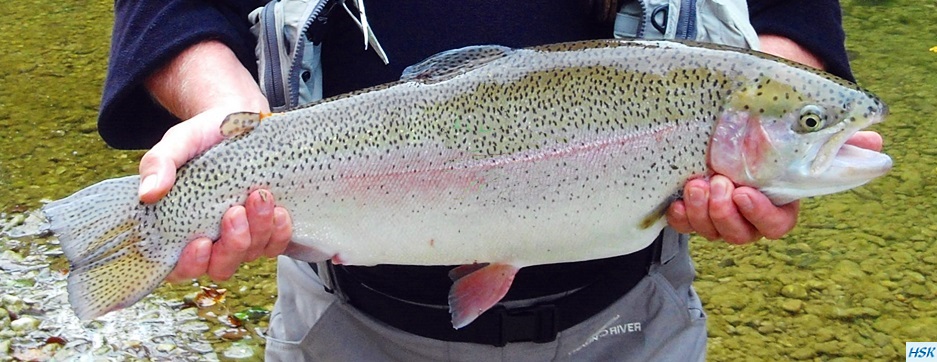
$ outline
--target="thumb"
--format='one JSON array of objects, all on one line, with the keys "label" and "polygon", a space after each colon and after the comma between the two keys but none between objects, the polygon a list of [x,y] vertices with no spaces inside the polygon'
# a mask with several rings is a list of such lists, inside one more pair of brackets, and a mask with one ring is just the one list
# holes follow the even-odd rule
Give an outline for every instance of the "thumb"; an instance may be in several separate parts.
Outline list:
[{"label": "thumb", "polygon": [[231,112],[226,110],[212,109],[199,114],[189,120],[179,123],[168,130],[160,141],[144,154],[140,162],[139,171],[141,182],[138,191],[139,199],[145,203],[154,203],[168,194],[175,181],[176,170],[192,158],[220,142],[223,138],[219,130],[220,125],[225,116]]}]

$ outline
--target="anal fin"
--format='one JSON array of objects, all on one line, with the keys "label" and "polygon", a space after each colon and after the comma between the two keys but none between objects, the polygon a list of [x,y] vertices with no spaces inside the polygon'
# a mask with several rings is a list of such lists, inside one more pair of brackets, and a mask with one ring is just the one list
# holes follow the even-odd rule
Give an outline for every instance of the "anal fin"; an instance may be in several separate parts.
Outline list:
[{"label": "anal fin", "polygon": [[[458,277],[451,288],[448,299],[453,327],[459,329],[469,324],[479,316],[500,301],[508,291],[519,268],[513,265],[497,263],[486,265],[473,271],[469,268],[463,269],[456,268],[449,276]],[[477,267],[483,264],[476,264],[468,267]]]}]

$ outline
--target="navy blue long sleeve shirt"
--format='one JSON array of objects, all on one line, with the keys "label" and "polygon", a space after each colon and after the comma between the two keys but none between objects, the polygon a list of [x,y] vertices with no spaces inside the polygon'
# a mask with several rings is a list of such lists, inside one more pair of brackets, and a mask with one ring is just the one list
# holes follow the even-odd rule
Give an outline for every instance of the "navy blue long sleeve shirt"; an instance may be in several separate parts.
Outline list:
[{"label": "navy blue long sleeve shirt", "polygon": [[[144,80],[157,69],[191,45],[209,39],[216,39],[230,47],[241,62],[252,72],[256,72],[254,53],[255,41],[249,31],[247,13],[264,4],[264,0],[233,0],[218,2],[181,0],[141,1],[117,0],[115,4],[115,20],[108,71],[105,83],[98,123],[100,134],[110,146],[122,149],[148,148],[158,142],[167,129],[180,121],[152,99],[144,87]],[[774,34],[787,37],[800,44],[824,61],[830,72],[850,80],[852,76],[846,56],[839,3],[834,0],[750,0],[749,4],[752,23],[759,34]],[[454,18],[464,14],[463,24],[485,19],[486,29],[498,29],[517,28],[517,11],[511,16],[504,16],[508,5],[475,7],[470,15],[460,11],[451,11],[452,6],[465,6],[448,4],[448,21],[459,22]],[[542,43],[550,42],[563,32],[555,27],[568,26],[575,22],[565,21],[558,24],[531,19],[528,34],[545,34]],[[427,24],[400,22],[399,34],[406,34]],[[394,37],[385,33],[381,37]],[[514,31],[502,33],[518,34]]]}]

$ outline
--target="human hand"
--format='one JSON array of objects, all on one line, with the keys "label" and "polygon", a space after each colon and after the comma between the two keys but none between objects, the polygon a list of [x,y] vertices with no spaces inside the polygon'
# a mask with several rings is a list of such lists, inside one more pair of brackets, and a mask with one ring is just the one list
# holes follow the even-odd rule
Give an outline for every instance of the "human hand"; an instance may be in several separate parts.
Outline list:
[{"label": "human hand", "polygon": [[[224,280],[230,278],[241,263],[252,261],[262,255],[273,257],[284,251],[291,237],[291,218],[286,210],[276,206],[273,196],[268,190],[258,190],[250,194],[244,206],[235,206],[229,209],[222,218],[220,239],[216,242],[204,237],[194,240],[186,246],[175,268],[165,280],[172,282],[177,282],[207,274],[214,280]],[[156,202],[168,193],[175,181],[176,169],[192,158],[223,140],[219,130],[221,121],[234,110],[223,108],[213,108],[199,114],[188,120],[178,124],[166,132],[162,140],[147,152],[141,160],[140,167],[141,183],[139,191],[140,200],[146,203]]]},{"label": "human hand", "polygon": [[[773,205],[769,199],[758,190],[748,187],[737,187],[725,176],[715,175],[709,181],[698,179],[689,181],[684,188],[684,199],[673,202],[668,209],[667,216],[670,226],[682,233],[696,233],[709,240],[721,239],[733,244],[742,244],[752,242],[762,238],[777,239],[787,234],[796,224],[799,207],[798,201],[779,206]],[[877,151],[881,151],[883,140],[877,132],[861,131],[851,137],[847,143],[852,145]]]}]

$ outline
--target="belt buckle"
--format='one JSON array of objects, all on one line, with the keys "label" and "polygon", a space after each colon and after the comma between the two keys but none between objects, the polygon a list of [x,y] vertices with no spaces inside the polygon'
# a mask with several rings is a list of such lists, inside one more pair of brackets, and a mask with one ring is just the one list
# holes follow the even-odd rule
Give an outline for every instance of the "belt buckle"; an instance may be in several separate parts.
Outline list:
[{"label": "belt buckle", "polygon": [[558,314],[555,306],[551,304],[544,304],[525,308],[509,309],[501,307],[497,310],[501,326],[501,336],[498,347],[502,347],[511,342],[525,342],[546,343],[554,341],[558,333]]}]

